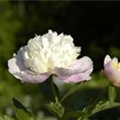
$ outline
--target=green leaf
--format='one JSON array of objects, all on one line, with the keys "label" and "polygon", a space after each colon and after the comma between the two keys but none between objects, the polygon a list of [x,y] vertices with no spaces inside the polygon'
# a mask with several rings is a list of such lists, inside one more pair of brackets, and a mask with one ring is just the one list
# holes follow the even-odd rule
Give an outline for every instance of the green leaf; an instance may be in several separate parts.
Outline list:
[{"label": "green leaf", "polygon": [[51,113],[58,118],[62,118],[63,114],[64,116],[64,111],[65,111],[64,107],[59,103],[49,102],[51,103],[45,104],[45,106],[50,113]]},{"label": "green leaf", "polygon": [[31,115],[27,113],[22,110],[17,110],[16,116],[18,120],[35,120]]},{"label": "green leaf", "polygon": [[79,110],[75,111],[72,111],[68,112],[63,116],[62,120],[69,120],[69,118],[75,117],[73,118],[77,117],[76,118],[80,116],[82,116],[83,112],[82,114],[82,111],[77,111]]},{"label": "green leaf", "polygon": [[106,102],[102,101],[101,101],[97,104],[96,105],[94,109],[93,108],[91,115],[89,116],[91,116],[96,113],[101,112],[101,111],[109,109],[120,106],[120,103],[116,102],[115,102],[110,105],[109,101]]},{"label": "green leaf", "polygon": [[116,102],[114,102],[110,105],[109,101],[101,101],[96,104],[93,105],[95,106],[91,106],[91,105],[85,108],[84,108],[82,112],[83,112],[83,114],[81,118],[81,120],[85,120],[84,119],[89,117],[95,114],[104,110],[109,109],[120,106],[120,103]]},{"label": "green leaf", "polygon": [[17,111],[20,110],[26,113],[26,114],[30,114],[28,115],[33,116],[33,114],[29,109],[28,111],[26,107],[24,107],[24,105],[15,98],[13,98],[13,102],[15,106],[17,109]]},{"label": "green leaf", "polygon": [[110,105],[115,101],[116,97],[116,87],[112,85],[109,85],[108,88],[108,92]]},{"label": "green leaf", "polygon": [[13,102],[15,106],[17,109],[21,109],[26,112],[28,112],[28,110],[23,106],[21,102],[20,102],[15,98],[13,98]]},{"label": "green leaf", "polygon": [[16,120],[8,116],[4,115],[0,115],[0,120]]}]

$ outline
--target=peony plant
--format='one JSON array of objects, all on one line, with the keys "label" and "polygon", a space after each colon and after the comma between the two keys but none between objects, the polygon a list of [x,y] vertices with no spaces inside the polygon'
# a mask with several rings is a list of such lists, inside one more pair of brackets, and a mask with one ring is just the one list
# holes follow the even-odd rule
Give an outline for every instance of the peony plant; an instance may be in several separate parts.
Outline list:
[{"label": "peony plant", "polygon": [[[103,72],[108,79],[110,80],[109,89],[108,88],[109,94],[109,100],[107,101],[100,101],[100,97],[99,97],[89,105],[84,108],[85,109],[74,112],[76,111],[70,113],[66,111],[65,107],[61,104],[67,97],[73,93],[75,93],[78,87],[83,83],[91,79],[91,76],[90,76],[93,71],[93,63],[91,59],[87,56],[82,56],[84,57],[79,58],[81,50],[81,47],[76,47],[73,42],[73,38],[69,35],[66,35],[62,33],[61,34],[57,34],[57,32],[53,32],[52,30],[48,30],[48,33],[45,34],[41,36],[42,35],[37,35],[29,40],[26,46],[21,47],[17,53],[12,56],[14,57],[8,60],[8,64],[9,72],[23,83],[34,83],[42,85],[46,81],[50,82],[49,85],[49,90],[51,86],[51,88],[55,99],[55,101],[50,101],[44,105],[48,110],[51,113],[55,116],[60,120],[67,120],[71,117],[73,117],[77,120],[85,120],[94,114],[100,111],[114,107],[119,106],[120,104],[120,103],[115,102],[116,94],[114,85],[115,86],[120,87],[120,64],[116,58],[111,59],[109,55],[106,56],[104,62],[104,67]],[[61,100],[58,98],[56,86],[56,81],[59,88],[59,81],[66,84],[75,84],[75,86],[69,90],[67,92],[61,99]],[[19,102],[14,99],[14,103],[17,103],[16,102],[22,106]],[[25,109],[24,107],[21,108]],[[71,114],[74,113],[73,115]]]}]

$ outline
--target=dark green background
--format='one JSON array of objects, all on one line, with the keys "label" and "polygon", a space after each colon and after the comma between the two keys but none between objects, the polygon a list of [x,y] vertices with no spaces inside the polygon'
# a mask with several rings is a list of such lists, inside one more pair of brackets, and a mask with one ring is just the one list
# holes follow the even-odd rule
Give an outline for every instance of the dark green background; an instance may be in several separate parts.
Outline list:
[{"label": "dark green background", "polygon": [[[115,56],[120,57],[119,53],[120,23],[120,7],[120,3],[118,2],[98,2],[92,1],[94,2],[72,1],[18,1],[9,1],[5,2],[0,2],[0,47],[2,54],[5,50],[6,54],[2,55],[2,59],[6,58],[7,54],[12,54],[12,53],[17,51],[20,47],[26,44],[28,40],[36,34],[40,34],[40,35],[44,34],[49,30],[47,29],[51,29],[60,33],[62,32],[66,34],[70,34],[74,39],[76,46],[81,46],[82,48],[82,56],[86,55],[90,56],[93,60],[95,65],[95,70],[98,70],[102,68],[103,61],[104,57],[106,54],[110,54],[111,56]],[[4,48],[3,47],[9,47],[10,51],[8,51]]]}]

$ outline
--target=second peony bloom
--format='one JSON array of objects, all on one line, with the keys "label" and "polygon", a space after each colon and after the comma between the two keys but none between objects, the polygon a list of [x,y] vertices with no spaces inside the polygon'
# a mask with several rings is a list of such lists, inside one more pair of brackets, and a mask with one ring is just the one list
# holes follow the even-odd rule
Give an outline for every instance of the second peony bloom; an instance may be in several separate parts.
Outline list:
[{"label": "second peony bloom", "polygon": [[117,58],[115,56],[113,59],[108,55],[106,55],[104,61],[104,70],[103,71],[106,77],[110,80],[111,84],[115,86],[120,87],[120,63],[119,63]]},{"label": "second peony bloom", "polygon": [[51,75],[55,76],[67,83],[74,83],[81,82],[85,80],[89,80],[91,79],[90,75],[93,70],[93,63],[91,59],[89,57],[85,56],[79,59],[77,59],[80,54],[81,48],[79,47],[75,47],[74,42],[73,44],[73,39],[70,35],[66,35],[62,34],[58,35],[57,32],[52,32],[54,31],[50,30],[45,34],[41,36],[36,35],[35,37],[29,40],[26,46],[20,48],[20,49],[17,54],[14,54],[13,58],[11,58],[8,62],[9,72],[13,75],[18,79],[19,79],[23,82],[40,83],[44,82]]}]

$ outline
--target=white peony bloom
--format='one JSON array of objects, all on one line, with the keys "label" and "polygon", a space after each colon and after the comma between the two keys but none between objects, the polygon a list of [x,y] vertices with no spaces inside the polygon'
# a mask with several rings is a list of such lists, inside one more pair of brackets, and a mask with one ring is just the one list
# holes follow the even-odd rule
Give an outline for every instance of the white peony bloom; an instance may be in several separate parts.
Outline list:
[{"label": "white peony bloom", "polygon": [[80,52],[80,47],[75,47],[75,45],[73,43],[73,39],[69,34],[69,36],[61,34],[59,35],[58,36],[56,32],[51,32],[53,31],[49,30],[48,33],[42,36],[37,36],[32,39],[29,40],[27,46],[26,46],[22,48],[22,52],[24,63],[27,68],[29,68],[38,74],[43,73],[50,71],[48,72],[53,72],[52,70],[56,67],[68,68],[71,64],[72,63],[76,60]]},{"label": "white peony bloom", "polygon": [[69,83],[70,82],[79,82],[81,81],[90,79],[89,73],[90,74],[91,73],[93,69],[93,65],[91,59],[87,57],[83,57],[83,58],[77,60],[77,58],[80,54],[81,48],[79,47],[75,47],[74,43],[73,42],[73,38],[69,35],[64,35],[63,33],[59,35],[51,30],[49,30],[48,33],[45,34],[41,36],[36,35],[35,37],[29,40],[26,46],[20,48],[20,49],[17,54],[15,54],[13,58],[8,61],[9,71],[11,73],[17,78],[22,80],[24,82],[28,82],[39,83],[44,81],[52,74],[56,75],[58,77],[65,82]]}]

